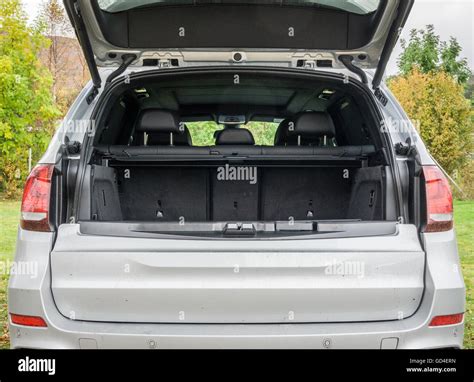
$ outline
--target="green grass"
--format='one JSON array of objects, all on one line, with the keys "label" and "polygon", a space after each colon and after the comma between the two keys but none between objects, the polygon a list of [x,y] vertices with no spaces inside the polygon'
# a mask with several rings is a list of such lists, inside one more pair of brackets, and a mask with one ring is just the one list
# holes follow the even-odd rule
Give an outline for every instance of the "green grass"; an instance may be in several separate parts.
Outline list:
[{"label": "green grass", "polygon": [[458,249],[461,261],[463,274],[466,286],[466,304],[465,329],[464,344],[465,348],[474,349],[474,201],[455,201],[455,224],[457,235],[458,245]]},{"label": "green grass", "polygon": [[[470,349],[474,349],[474,201],[455,201],[455,219],[459,250],[467,292],[467,302],[465,322],[466,326],[464,342],[464,346]],[[0,201],[0,261],[13,260],[16,238],[17,227],[19,219],[20,202]],[[7,298],[6,293],[8,276],[2,274],[0,277],[0,349],[9,348],[9,340],[7,328]]]},{"label": "green grass", "polygon": [[[17,226],[18,228],[20,203],[15,201],[0,201],[0,262],[4,263],[9,260],[13,260],[16,242]],[[7,292],[8,274],[0,274],[0,349],[9,348],[9,340],[7,322]]]}]

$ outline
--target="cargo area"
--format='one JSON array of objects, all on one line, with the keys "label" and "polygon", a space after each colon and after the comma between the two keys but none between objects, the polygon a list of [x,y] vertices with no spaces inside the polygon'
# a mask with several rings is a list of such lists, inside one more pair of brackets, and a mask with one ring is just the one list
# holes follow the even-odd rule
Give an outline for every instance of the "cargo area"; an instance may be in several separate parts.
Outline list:
[{"label": "cargo area", "polygon": [[[312,83],[296,76],[275,76],[266,71],[241,73],[242,82],[237,86],[229,82],[226,74],[218,72],[197,77],[184,74],[126,85],[106,109],[94,138],[92,154],[84,172],[84,179],[79,200],[79,221],[164,223],[188,224],[209,222],[238,223],[345,220],[356,221],[396,221],[395,192],[393,188],[393,175],[377,129],[378,123],[371,118],[370,109],[356,89],[334,80],[316,80]],[[255,123],[275,129],[271,144],[253,135]],[[214,137],[204,145],[196,144],[202,124],[215,126]]]},{"label": "cargo area", "polygon": [[187,222],[230,221],[332,220],[350,219],[370,221],[383,220],[384,184],[384,171],[382,167],[365,168],[345,166],[317,167],[236,166],[226,164],[213,167],[124,165],[110,167],[96,166],[92,167],[92,220],[101,221]]}]

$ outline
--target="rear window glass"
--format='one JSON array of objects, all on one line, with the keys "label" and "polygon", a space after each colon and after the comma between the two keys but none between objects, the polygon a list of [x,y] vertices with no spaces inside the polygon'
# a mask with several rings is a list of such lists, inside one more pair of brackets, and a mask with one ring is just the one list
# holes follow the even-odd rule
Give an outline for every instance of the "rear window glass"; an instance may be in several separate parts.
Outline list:
[{"label": "rear window glass", "polygon": [[[214,131],[223,130],[223,126],[211,121],[207,122],[187,122],[186,125],[188,128],[192,138],[193,146],[211,146],[215,145]],[[267,146],[273,146],[276,132],[279,124],[272,122],[257,122],[253,121],[241,126],[243,128],[248,129],[252,134],[255,140],[256,145]]]},{"label": "rear window glass", "polygon": [[154,5],[177,5],[222,4],[244,4],[267,5],[283,5],[306,6],[322,6],[337,9],[356,14],[366,14],[376,11],[380,4],[380,0],[253,0],[189,0],[97,0],[101,9],[110,12],[118,12],[140,7]]}]

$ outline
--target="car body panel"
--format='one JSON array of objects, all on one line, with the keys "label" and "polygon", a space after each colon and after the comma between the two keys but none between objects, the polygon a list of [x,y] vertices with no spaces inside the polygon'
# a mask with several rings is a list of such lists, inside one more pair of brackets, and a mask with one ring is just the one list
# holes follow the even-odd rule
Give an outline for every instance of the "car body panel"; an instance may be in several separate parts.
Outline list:
[{"label": "car body panel", "polygon": [[59,227],[58,238],[51,256],[51,265],[53,294],[59,310],[66,316],[73,314],[77,319],[87,321],[131,322],[253,323],[370,321],[391,320],[412,315],[420,303],[423,290],[424,255],[414,226],[402,225],[395,236],[363,238],[300,240],[224,240],[218,241],[129,238],[81,235],[77,225],[64,225]]},{"label": "car body panel", "polygon": [[[147,66],[151,59],[160,65],[160,61],[174,59],[179,66],[190,61],[197,65],[208,66],[210,62],[219,62],[223,65],[264,62],[268,65],[285,62],[289,66],[297,67],[299,62],[314,61],[317,67],[319,61],[324,67],[345,68],[340,58],[347,55],[359,67],[365,69],[377,69],[376,79],[381,78],[390,55],[413,6],[414,0],[381,1],[378,11],[363,16],[328,8],[273,4],[259,5],[246,3],[182,5],[167,6],[158,4],[142,9],[134,9],[117,13],[102,12],[96,0],[64,0],[66,9],[77,34],[90,68],[96,86],[100,87],[96,66],[120,66],[126,57],[135,57],[127,64],[138,67]],[[212,23],[220,25],[209,28]]]},{"label": "car body panel", "polygon": [[51,291],[50,254],[53,244],[53,233],[35,233],[19,229],[16,259],[27,261],[43,258],[39,263],[37,277],[33,278],[27,275],[12,275],[9,284],[9,311],[44,317],[48,328],[30,328],[9,323],[12,348],[97,349],[127,348],[131,349],[216,348],[236,349],[247,348],[381,349],[385,339],[394,339],[396,349],[462,348],[464,324],[430,328],[429,323],[434,316],[463,312],[465,308],[465,288],[460,268],[451,268],[448,275],[444,264],[459,264],[456,250],[455,231],[423,234],[423,245],[427,248],[425,273],[424,277],[426,286],[420,306],[412,316],[393,321],[353,323],[320,323],[304,324],[296,323],[274,324],[192,324],[188,323],[166,324],[86,322],[64,317],[58,310]]}]

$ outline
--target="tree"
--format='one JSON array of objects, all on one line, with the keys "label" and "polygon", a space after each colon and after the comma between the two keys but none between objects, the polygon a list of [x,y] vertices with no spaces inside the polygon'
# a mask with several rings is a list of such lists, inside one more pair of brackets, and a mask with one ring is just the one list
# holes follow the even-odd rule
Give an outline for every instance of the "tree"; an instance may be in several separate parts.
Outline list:
[{"label": "tree", "polygon": [[68,75],[68,53],[73,49],[72,45],[75,40],[64,38],[72,34],[72,28],[63,6],[58,0],[48,0],[43,2],[41,8],[39,16],[37,20],[37,28],[41,30],[45,36],[50,42],[48,49],[46,51],[46,59],[44,60],[53,77],[52,92],[54,99],[58,100],[58,85],[62,76]]},{"label": "tree", "polygon": [[87,64],[79,44],[75,36],[68,17],[60,0],[43,0],[42,6],[36,22],[37,29],[41,30],[46,39],[51,43],[41,52],[40,57],[43,63],[47,66],[53,77],[53,81],[51,91],[56,102],[60,110],[65,114],[76,97],[90,79]]},{"label": "tree", "polygon": [[469,155],[472,148],[472,124],[470,116],[470,103],[464,96],[463,87],[454,80],[451,75],[443,71],[433,71],[426,74],[416,67],[409,74],[393,78],[389,83],[390,88],[412,120],[417,121],[416,125],[420,127],[420,134],[430,152],[446,171],[454,176],[469,160]]},{"label": "tree", "polygon": [[0,5],[0,157],[0,191],[5,193],[7,197],[13,197],[18,195],[28,174],[28,151],[30,147],[33,152],[33,160],[37,160],[46,148],[54,129],[54,121],[60,116],[50,93],[52,81],[51,75],[38,59],[39,52],[46,46],[47,42],[38,30],[27,25],[27,18],[22,9],[20,0],[1,0]]},{"label": "tree", "polygon": [[458,58],[463,50],[455,38],[451,37],[449,42],[441,41],[439,36],[435,33],[433,25],[427,25],[426,30],[419,30],[413,29],[410,33],[409,41],[401,39],[401,45],[403,49],[403,53],[399,56],[398,63],[399,69],[402,75],[406,75],[412,71],[415,66],[423,73],[428,73],[442,70],[453,77],[461,84],[466,84],[470,77],[471,73],[466,58]]},{"label": "tree", "polygon": [[470,100],[474,110],[474,75],[471,75],[470,79],[467,82],[465,89],[465,97]]}]

